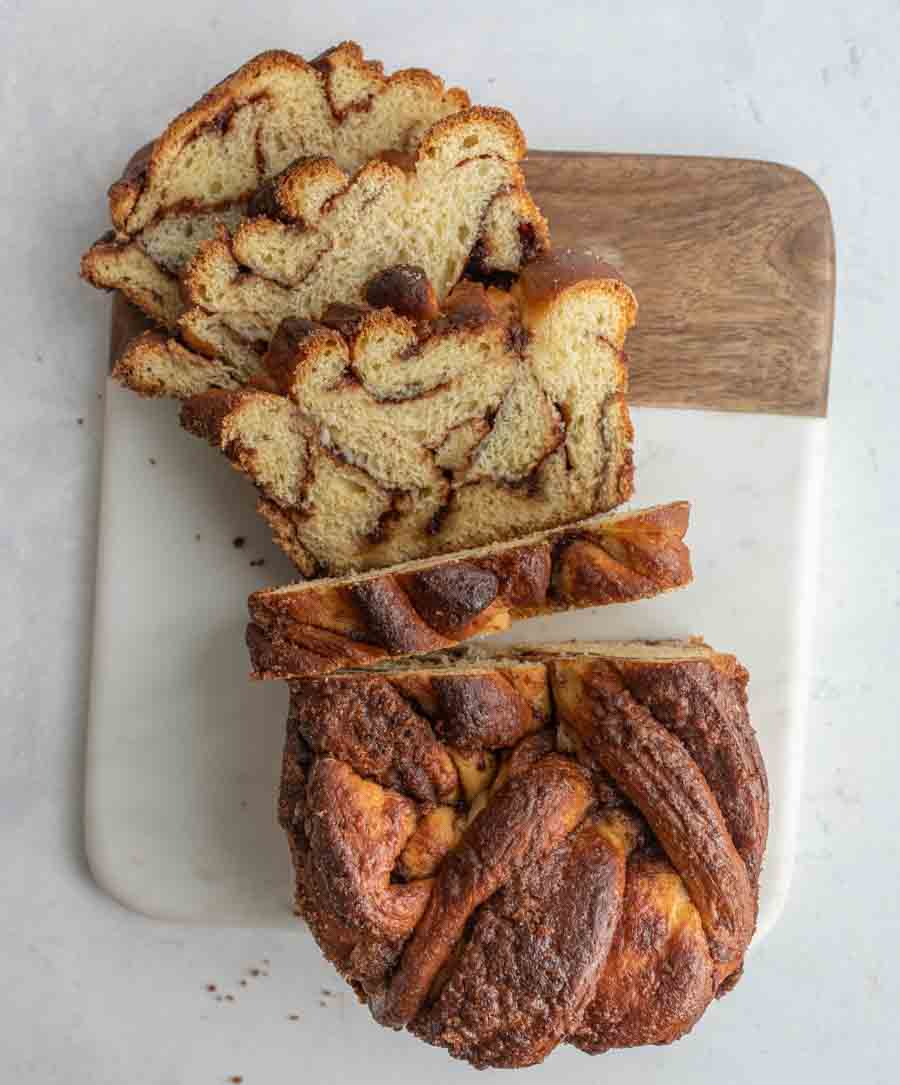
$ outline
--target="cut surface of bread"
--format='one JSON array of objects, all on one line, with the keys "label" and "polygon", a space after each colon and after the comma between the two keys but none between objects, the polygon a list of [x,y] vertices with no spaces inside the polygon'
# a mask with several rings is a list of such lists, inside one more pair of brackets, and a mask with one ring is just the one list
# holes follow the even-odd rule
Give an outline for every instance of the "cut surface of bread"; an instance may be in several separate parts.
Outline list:
[{"label": "cut surface of bread", "polygon": [[694,1026],[712,999],[734,986],[755,927],[759,877],[768,831],[768,792],[765,769],[747,711],[747,673],[736,660],[695,641],[542,645],[465,660],[392,661],[369,671],[353,670],[293,682],[278,809],[294,861],[297,912],[306,920],[321,949],[382,1024],[408,1030],[479,1067],[532,1066],[565,1041],[587,1052],[677,1040]]},{"label": "cut surface of bread", "polygon": [[423,290],[393,284],[393,309],[333,307],[321,322],[284,321],[264,360],[272,391],[208,392],[185,402],[182,424],[219,447],[253,480],[261,494],[259,506],[277,541],[305,576],[365,570],[513,538],[608,511],[629,498],[632,486],[631,425],[625,400],[627,373],[622,346],[637,309],[632,293],[611,268],[583,254],[547,253],[528,265],[509,292],[465,282],[453,292],[437,318],[418,320],[400,314],[421,308]]},{"label": "cut surface of bread", "polygon": [[[386,78],[379,63],[365,60],[357,44],[348,41],[310,62],[281,50],[255,57],[173,122],[159,139],[138,151],[109,193],[114,228],[84,255],[81,274],[96,287],[119,290],[170,331],[182,330],[187,343],[213,357],[222,354],[232,367],[252,368],[254,350],[273,333],[259,334],[274,307],[296,315],[317,315],[329,301],[355,301],[359,285],[375,270],[413,257],[426,263],[436,282],[458,276],[466,262],[482,272],[517,270],[523,260],[547,246],[547,225],[527,194],[518,165],[526,146],[514,119],[503,110],[470,108],[467,94],[425,71],[410,68]],[[188,266],[189,309],[185,312],[179,281]],[[206,255],[192,264],[199,248]]]},{"label": "cut surface of bread", "polygon": [[255,678],[289,678],[445,649],[476,637],[505,630],[516,620],[561,610],[633,601],[684,586],[691,581],[690,555],[683,541],[690,515],[687,502],[587,520],[512,541],[344,578],[320,579],[253,593],[248,600],[250,619],[246,634]]},{"label": "cut surface of bread", "polygon": [[319,318],[330,303],[361,303],[366,283],[377,273],[398,264],[422,267],[440,304],[476,255],[480,273],[514,272],[547,246],[546,224],[528,195],[517,163],[525,151],[524,139],[512,116],[500,110],[472,108],[448,117],[431,127],[412,156],[385,155],[371,160],[351,178],[327,158],[309,158],[291,167],[261,194],[257,205],[264,213],[246,220],[229,236],[203,243],[184,274],[184,290],[190,306],[178,322],[187,342],[206,353],[216,353],[197,325],[215,323],[246,343],[248,356],[271,339],[284,318]]},{"label": "cut surface of bread", "polygon": [[459,88],[446,89],[439,78],[422,69],[405,69],[385,77],[381,63],[365,59],[358,44],[346,41],[309,62],[283,49],[266,52],[248,61],[172,122],[161,136],[137,152],[108,192],[114,237],[101,239],[83,258],[82,274],[100,288],[121,290],[151,316],[173,329],[181,306],[171,304],[177,293],[177,278],[202,241],[214,236],[221,225],[232,229],[244,215],[249,200],[259,187],[298,158],[315,155],[331,157],[340,169],[353,172],[382,150],[410,152],[431,124],[470,105],[467,94]]}]

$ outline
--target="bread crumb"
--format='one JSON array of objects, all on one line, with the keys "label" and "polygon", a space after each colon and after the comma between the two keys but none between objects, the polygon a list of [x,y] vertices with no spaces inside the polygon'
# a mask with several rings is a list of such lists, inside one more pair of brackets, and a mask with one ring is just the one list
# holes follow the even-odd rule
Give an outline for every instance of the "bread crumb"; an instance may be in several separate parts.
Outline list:
[{"label": "bread crumb", "polygon": [[251,976],[258,977],[262,974],[260,968],[251,968],[249,971]]},{"label": "bread crumb", "polygon": [[249,565],[252,567],[262,567],[265,563],[265,559],[261,558],[249,561]]},{"label": "bread crumb", "polygon": [[241,1085],[244,1079],[242,1075],[233,1075],[227,1080],[234,1085]]},{"label": "bread crumb", "polygon": [[328,1006],[328,1002],[324,999],[320,999],[319,1002],[319,1006],[322,1007],[326,1007]]},{"label": "bread crumb", "polygon": [[206,986],[206,990],[209,992],[216,992],[217,988],[216,984],[212,983],[208,983]]},{"label": "bread crumb", "polygon": [[225,996],[225,1000],[230,1002],[234,1002],[235,1001],[234,996],[230,994],[226,994]]},{"label": "bread crumb", "polygon": [[148,460],[148,461],[150,465],[155,466],[157,463],[156,459],[152,457],[151,456]]},{"label": "bread crumb", "polygon": [[79,416],[76,420],[78,425],[83,425],[84,423],[84,418]]},{"label": "bread crumb", "polygon": [[300,1015],[298,1014],[289,1014],[287,1019],[291,1021],[299,1021],[300,1019]]},{"label": "bread crumb", "polygon": [[200,541],[201,537],[201,533],[195,533],[195,541]]},{"label": "bread crumb", "polygon": [[235,549],[240,549],[244,547],[246,541],[245,537],[241,536],[236,536],[233,540],[232,544]]}]

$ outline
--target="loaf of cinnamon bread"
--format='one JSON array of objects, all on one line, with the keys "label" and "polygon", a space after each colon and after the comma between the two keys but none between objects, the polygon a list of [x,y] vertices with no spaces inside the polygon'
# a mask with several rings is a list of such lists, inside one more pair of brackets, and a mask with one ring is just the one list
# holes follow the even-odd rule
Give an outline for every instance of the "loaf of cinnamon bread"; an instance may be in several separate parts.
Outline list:
[{"label": "loaf of cinnamon bread", "polygon": [[735,986],[755,926],[760,872],[769,828],[766,772],[747,712],[747,673],[737,660],[696,641],[681,642],[544,644],[444,659],[392,661],[292,683],[279,809],[294,863],[297,908],[325,954],[380,1023],[410,1032],[479,1067],[517,1067],[541,1062],[561,1042],[590,1053],[677,1040],[696,1024],[713,999]]}]

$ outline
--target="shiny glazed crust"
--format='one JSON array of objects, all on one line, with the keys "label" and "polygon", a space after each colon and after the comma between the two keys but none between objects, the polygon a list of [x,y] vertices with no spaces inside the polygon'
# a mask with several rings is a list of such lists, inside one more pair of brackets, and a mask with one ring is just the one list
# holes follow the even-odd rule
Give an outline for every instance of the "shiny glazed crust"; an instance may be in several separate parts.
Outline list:
[{"label": "shiny glazed crust", "polygon": [[247,639],[255,678],[285,678],[326,673],[340,668],[447,648],[478,636],[506,630],[514,621],[560,610],[634,601],[691,583],[690,553],[683,542],[689,519],[689,504],[684,502],[582,522],[546,532],[532,538],[387,570],[381,574],[302,583],[287,588],[259,590],[249,597]]},{"label": "shiny glazed crust", "polygon": [[769,825],[766,775],[746,709],[746,670],[696,641],[685,644],[579,645],[484,659],[387,666],[376,672],[344,672],[292,682],[279,811],[294,857],[298,908],[324,951],[381,1023],[410,1031],[476,1066],[526,1066],[540,1061],[561,1041],[590,1051],[675,1040],[691,1029],[712,999],[733,987],[755,926],[758,880]]}]

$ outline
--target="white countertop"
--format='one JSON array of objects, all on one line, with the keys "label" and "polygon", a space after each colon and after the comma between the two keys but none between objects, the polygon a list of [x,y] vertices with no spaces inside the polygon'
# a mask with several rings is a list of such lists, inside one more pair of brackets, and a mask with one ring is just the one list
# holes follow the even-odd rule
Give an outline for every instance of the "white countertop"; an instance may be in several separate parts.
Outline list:
[{"label": "white countertop", "polygon": [[[728,155],[779,160],[810,173],[831,201],[837,239],[838,289],[818,621],[805,796],[793,889],[779,926],[753,954],[735,994],[713,1006],[693,1036],[671,1048],[613,1054],[592,1064],[594,1077],[623,1082],[894,1082],[900,1050],[900,866],[897,843],[900,715],[891,679],[900,662],[900,337],[900,203],[897,198],[900,20],[897,2],[708,4],[652,5],[454,3],[450,5],[265,3],[59,3],[7,0],[0,4],[2,305],[8,393],[0,397],[0,481],[6,514],[0,526],[3,740],[0,798],[0,956],[5,974],[0,997],[0,1069],[5,1080],[27,1083],[216,1083],[241,1074],[246,1085],[304,1079],[304,1051],[314,1044],[334,1048],[334,1081],[386,1079],[374,1066],[401,1065],[415,1041],[378,1029],[348,997],[320,993],[340,987],[308,939],[289,932],[187,928],[154,923],[124,910],[96,889],[85,866],[81,826],[83,726],[86,706],[108,301],[77,281],[77,257],[106,226],[103,192],[125,158],[211,82],[263,47],[284,46],[308,55],[351,35],[390,68],[421,64],[468,88],[474,100],[512,108],[535,147]],[[436,1050],[426,1064],[435,1081],[462,1079],[472,1073]],[[566,1053],[527,1075],[549,1081],[570,1076],[578,1056]]]}]

